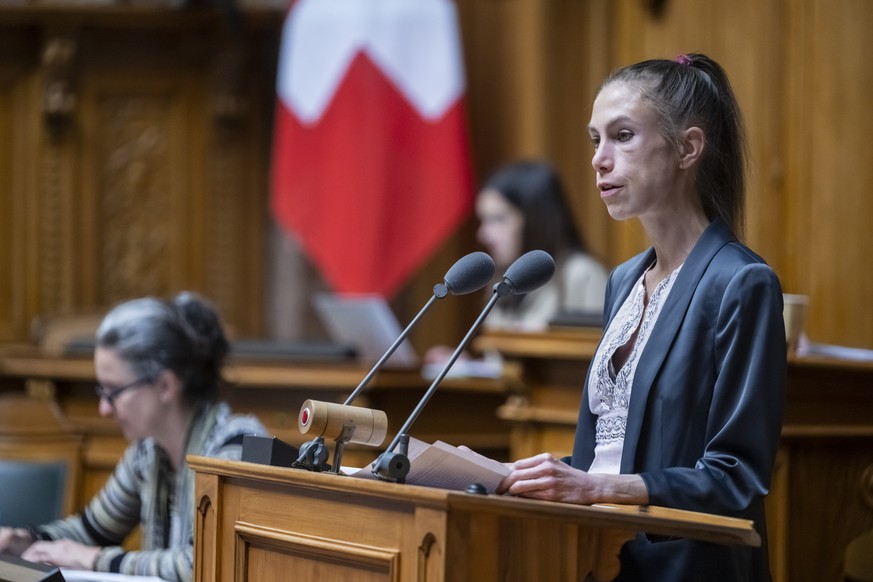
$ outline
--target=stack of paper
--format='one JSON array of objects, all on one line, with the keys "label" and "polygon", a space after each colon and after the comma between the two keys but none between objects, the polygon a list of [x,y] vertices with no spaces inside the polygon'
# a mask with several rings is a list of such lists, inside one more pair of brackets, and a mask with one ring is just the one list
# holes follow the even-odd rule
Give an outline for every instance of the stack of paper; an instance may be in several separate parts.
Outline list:
[{"label": "stack of paper", "polygon": [[[433,446],[411,437],[407,455],[410,462],[410,471],[406,479],[407,483],[417,485],[455,490],[464,490],[472,484],[481,484],[488,493],[494,493],[498,484],[510,473],[510,469],[505,465],[466,448],[459,448],[438,440]],[[377,479],[372,473],[371,466],[360,469],[347,469],[345,474],[364,479]]]}]

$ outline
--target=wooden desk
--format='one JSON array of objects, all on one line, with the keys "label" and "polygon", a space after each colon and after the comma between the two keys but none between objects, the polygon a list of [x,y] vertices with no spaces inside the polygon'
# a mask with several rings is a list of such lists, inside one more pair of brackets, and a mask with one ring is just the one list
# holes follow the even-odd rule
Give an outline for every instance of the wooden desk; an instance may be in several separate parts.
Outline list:
[{"label": "wooden desk", "polygon": [[[100,417],[94,392],[95,377],[92,359],[41,355],[33,350],[8,350],[0,355],[0,390],[26,392],[55,402],[83,442],[82,477],[76,499],[76,509],[84,505],[102,486],[127,444],[113,420]],[[224,372],[231,385],[225,389],[225,398],[236,412],[256,414],[275,436],[296,445],[310,439],[299,434],[297,416],[301,405],[308,398],[342,403],[369,371],[354,363],[340,362],[315,363],[232,361]],[[472,380],[450,380],[443,383],[412,428],[416,437],[430,442],[440,439],[456,444],[465,444],[499,459],[509,458],[509,427],[493,413],[506,400],[503,380]],[[356,404],[384,410],[389,418],[389,432],[384,447],[404,422],[430,384],[416,369],[391,369],[380,371]],[[362,465],[378,456],[378,450],[349,444],[344,453],[344,463]]]},{"label": "wooden desk", "polygon": [[514,382],[508,382],[509,398],[497,411],[497,416],[510,424],[510,456],[514,459],[526,457],[547,451],[561,457],[571,455],[582,389],[589,364],[600,338],[600,329],[573,329],[552,331],[547,333],[525,333],[491,332],[476,339],[474,345],[477,350],[499,352],[507,362],[507,370],[514,374]]},{"label": "wooden desk", "polygon": [[[833,359],[789,358],[785,418],[776,470],[767,503],[771,564],[775,580],[805,581],[842,580],[842,557],[849,542],[873,527],[873,364]],[[514,394],[498,410],[498,415],[511,425],[511,457],[520,458],[547,451],[559,456],[571,454],[578,409],[585,377],[599,337],[599,330],[560,330],[539,334],[490,333],[476,338],[475,348],[500,352],[518,374],[511,386]]]},{"label": "wooden desk", "polygon": [[412,581],[582,581],[590,571],[604,581],[617,576],[619,547],[638,531],[695,538],[720,543],[757,545],[761,542],[750,521],[652,507],[604,506],[587,507],[491,495],[479,495],[243,463],[189,456],[189,465],[196,471],[195,578],[198,582],[293,579],[298,580]]},{"label": "wooden desk", "polygon": [[[824,359],[791,358],[788,369],[788,389],[783,437],[768,505],[771,564],[776,580],[841,580],[842,553],[851,541],[873,527],[873,364]],[[440,438],[456,444],[467,444],[496,458],[517,458],[548,450],[559,455],[570,453],[584,377],[600,333],[591,331],[567,330],[538,334],[485,334],[476,339],[475,348],[501,351],[507,362],[507,376],[499,380],[455,380],[444,383],[413,428],[414,435],[429,442]],[[32,351],[0,353],[0,390],[29,391],[53,399],[83,438],[83,468],[77,508],[99,489],[126,444],[113,421],[98,417],[92,363],[89,359],[38,357]],[[367,372],[356,366],[236,362],[229,367],[226,375],[236,384],[228,390],[228,399],[236,410],[257,413],[276,436],[295,443],[303,442],[296,428],[297,411],[305,398],[342,401]],[[364,404],[388,411],[392,432],[402,424],[428,385],[414,370],[394,370],[380,373],[367,392]],[[347,447],[347,463],[361,465],[375,457],[372,450]]]}]

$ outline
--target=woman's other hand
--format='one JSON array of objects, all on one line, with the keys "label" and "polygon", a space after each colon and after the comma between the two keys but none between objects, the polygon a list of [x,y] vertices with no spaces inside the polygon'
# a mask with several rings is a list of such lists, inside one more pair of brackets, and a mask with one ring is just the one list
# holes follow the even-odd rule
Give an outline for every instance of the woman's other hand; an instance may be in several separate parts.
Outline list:
[{"label": "woman's other hand", "polygon": [[40,541],[32,543],[21,555],[23,559],[34,562],[48,563],[61,567],[83,570],[93,570],[96,559],[101,549],[100,547],[86,545],[70,540],[64,539],[55,541]]},{"label": "woman's other hand", "polygon": [[19,556],[33,543],[33,537],[27,529],[22,528],[0,527],[0,551]]}]

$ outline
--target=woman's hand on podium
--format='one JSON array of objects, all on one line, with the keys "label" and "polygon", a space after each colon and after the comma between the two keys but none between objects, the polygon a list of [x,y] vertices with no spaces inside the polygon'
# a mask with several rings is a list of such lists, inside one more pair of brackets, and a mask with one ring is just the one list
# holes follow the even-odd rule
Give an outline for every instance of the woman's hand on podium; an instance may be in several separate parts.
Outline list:
[{"label": "woman's hand on podium", "polygon": [[533,457],[522,459],[510,464],[511,472],[498,486],[496,490],[497,494],[507,494],[550,501],[587,505],[596,503],[647,504],[649,500],[648,491],[642,478],[637,475],[592,474],[572,467],[548,453],[543,453]]}]

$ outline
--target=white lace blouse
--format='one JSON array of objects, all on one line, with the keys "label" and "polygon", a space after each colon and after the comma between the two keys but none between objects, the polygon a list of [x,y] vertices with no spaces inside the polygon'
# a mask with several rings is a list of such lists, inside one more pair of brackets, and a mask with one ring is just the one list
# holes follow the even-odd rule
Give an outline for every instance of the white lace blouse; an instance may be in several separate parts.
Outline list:
[{"label": "white lace blouse", "polygon": [[[645,271],[605,331],[603,339],[594,357],[589,373],[589,406],[592,413],[597,416],[595,435],[595,457],[588,472],[618,474],[620,470],[628,410],[636,367],[665,301],[681,268],[681,265],[655,287],[647,307],[645,303]],[[612,364],[614,352],[629,341],[639,326],[639,331],[631,352],[621,369],[616,372]]]}]

